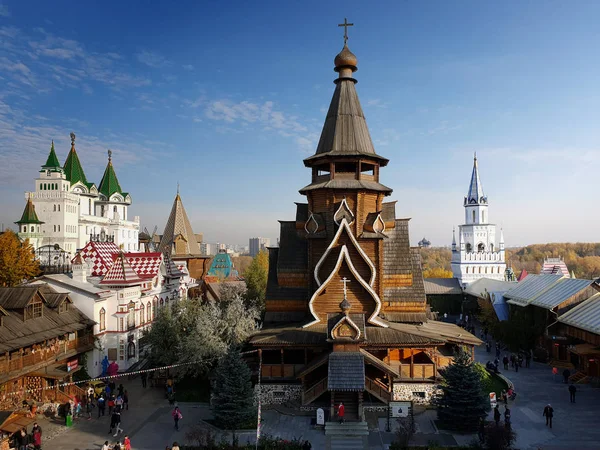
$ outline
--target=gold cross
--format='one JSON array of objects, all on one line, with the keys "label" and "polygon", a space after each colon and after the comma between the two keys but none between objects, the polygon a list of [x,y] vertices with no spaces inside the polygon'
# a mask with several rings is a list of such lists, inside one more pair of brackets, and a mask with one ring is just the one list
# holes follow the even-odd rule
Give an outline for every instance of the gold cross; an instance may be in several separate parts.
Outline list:
[{"label": "gold cross", "polygon": [[348,27],[350,26],[354,26],[354,24],[352,23],[348,23],[346,17],[343,24],[338,24],[338,27],[342,27],[342,25],[345,29],[344,34],[344,43],[346,44],[348,39],[347,30]]}]

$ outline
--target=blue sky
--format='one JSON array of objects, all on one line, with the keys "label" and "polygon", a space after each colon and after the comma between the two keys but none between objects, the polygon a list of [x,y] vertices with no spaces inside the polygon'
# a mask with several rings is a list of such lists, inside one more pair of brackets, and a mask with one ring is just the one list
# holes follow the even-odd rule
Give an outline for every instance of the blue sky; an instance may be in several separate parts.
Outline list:
[{"label": "blue sky", "polygon": [[490,220],[503,226],[507,245],[565,241],[598,241],[595,224],[600,216],[595,206],[600,166],[600,59],[599,2],[510,1],[346,2],[281,1],[263,2],[80,2],[58,1],[4,1],[0,6],[0,221],[7,225],[21,217],[25,191],[30,189],[54,138],[61,163],[69,151],[69,131],[77,133],[77,148],[88,178],[99,183],[110,147],[122,188],[133,195],[132,215],[140,215],[143,226],[163,228],[179,181],[184,203],[196,232],[204,232],[205,240],[247,244],[248,236],[278,237],[278,220],[295,218],[294,201],[303,201],[297,190],[309,183],[310,173],[301,160],[314,152],[334,86],[333,58],[343,45],[343,30],[335,26],[346,17],[356,25],[349,29],[349,46],[358,57],[357,88],[378,153],[392,160],[382,172],[382,182],[394,189],[398,217],[411,217],[411,238],[414,245],[424,235],[436,245],[449,245],[453,226],[463,222],[462,199],[469,185],[473,151],[478,153],[483,188],[490,201]]}]

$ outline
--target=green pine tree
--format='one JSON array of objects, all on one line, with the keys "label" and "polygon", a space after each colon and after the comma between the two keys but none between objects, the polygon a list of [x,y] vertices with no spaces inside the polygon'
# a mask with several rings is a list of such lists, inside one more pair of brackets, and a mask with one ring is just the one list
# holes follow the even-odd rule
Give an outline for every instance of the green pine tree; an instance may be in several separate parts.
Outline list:
[{"label": "green pine tree", "polygon": [[235,443],[235,430],[249,426],[256,418],[256,409],[254,403],[254,396],[251,379],[251,372],[237,348],[231,347],[220,363],[216,371],[216,378],[213,400],[213,409],[216,425],[222,429],[232,431]]},{"label": "green pine tree", "polygon": [[456,354],[452,363],[446,368],[440,371],[444,380],[440,386],[441,393],[433,400],[438,408],[438,419],[445,428],[452,430],[468,432],[477,430],[480,418],[485,417],[490,407],[488,399],[482,388],[481,378],[470,356],[464,349],[460,348]]}]

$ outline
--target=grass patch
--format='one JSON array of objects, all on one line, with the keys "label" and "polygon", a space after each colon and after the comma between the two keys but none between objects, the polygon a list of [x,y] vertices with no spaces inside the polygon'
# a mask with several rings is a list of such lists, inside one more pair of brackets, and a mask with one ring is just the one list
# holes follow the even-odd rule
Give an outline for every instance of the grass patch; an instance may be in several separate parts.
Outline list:
[{"label": "grass patch", "polygon": [[206,378],[187,377],[177,382],[175,386],[175,400],[178,402],[209,402],[210,398],[210,381]]}]

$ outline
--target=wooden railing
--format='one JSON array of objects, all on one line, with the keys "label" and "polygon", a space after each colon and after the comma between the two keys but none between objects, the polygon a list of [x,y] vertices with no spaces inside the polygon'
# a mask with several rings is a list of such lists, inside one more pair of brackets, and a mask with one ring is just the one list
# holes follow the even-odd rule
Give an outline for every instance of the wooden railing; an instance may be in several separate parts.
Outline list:
[{"label": "wooden railing", "polygon": [[383,402],[388,404],[391,399],[391,396],[388,387],[384,384],[376,380],[371,379],[365,376],[365,388],[368,392],[376,397]]},{"label": "wooden railing", "polygon": [[295,378],[302,370],[306,366],[303,364],[263,364],[261,374],[262,378]]},{"label": "wooden railing", "polygon": [[317,398],[322,394],[327,391],[328,385],[328,377],[325,378],[312,386],[302,393],[302,403],[305,405],[311,402]]},{"label": "wooden railing", "polygon": [[93,344],[93,336],[89,335],[80,337],[70,341],[67,340],[59,342],[55,345],[26,355],[21,355],[17,352],[13,352],[10,356],[6,355],[0,362],[0,374],[3,376],[8,375],[12,372],[17,372],[40,363],[54,361],[61,356],[66,354],[73,350],[89,345]]},{"label": "wooden railing", "polygon": [[435,377],[434,364],[413,364],[413,372],[411,377],[411,364],[398,364],[396,365],[391,365],[395,370],[396,368],[400,375],[400,379],[414,379],[419,380],[432,379]]}]

